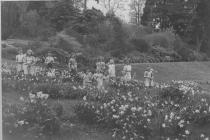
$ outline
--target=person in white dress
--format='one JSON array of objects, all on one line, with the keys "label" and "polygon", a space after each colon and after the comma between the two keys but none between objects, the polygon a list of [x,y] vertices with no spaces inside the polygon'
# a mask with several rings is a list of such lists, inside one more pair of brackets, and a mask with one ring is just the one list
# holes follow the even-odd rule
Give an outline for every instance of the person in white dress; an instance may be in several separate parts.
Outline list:
[{"label": "person in white dress", "polygon": [[108,74],[110,79],[115,79],[116,75],[115,70],[115,66],[113,58],[112,60],[111,58],[108,64]]},{"label": "person in white dress", "polygon": [[55,61],[55,60],[51,52],[48,52],[48,55],[45,59],[45,60],[46,67],[48,70],[53,68],[53,64]]},{"label": "person in white dress", "polygon": [[105,71],[106,65],[104,61],[103,62],[103,57],[100,57],[97,63],[96,64],[96,71],[101,72],[99,73],[104,73]]},{"label": "person in white dress", "polygon": [[23,54],[23,50],[21,50],[23,49],[19,50],[19,54],[17,55],[16,56],[16,65],[17,63],[16,68],[16,69],[18,73],[23,72],[23,65],[25,54]]},{"label": "person in white dress", "polygon": [[98,90],[98,91],[103,92],[105,91],[104,84],[104,80],[105,78],[103,74],[99,71],[96,71],[98,72],[94,74],[93,77],[96,81],[97,82],[97,86],[96,86]]},{"label": "person in white dress", "polygon": [[86,72],[86,73],[83,74],[83,88],[86,88],[91,86],[92,80],[93,75],[92,74],[88,69]]},{"label": "person in white dress", "polygon": [[69,59],[68,66],[70,71],[72,72],[76,72],[77,70],[77,62],[74,55],[71,55],[73,56]]},{"label": "person in white dress", "polygon": [[147,67],[146,71],[144,72],[144,76],[145,82],[144,80],[145,87],[150,87],[150,79],[151,81],[150,76],[150,72],[149,74],[150,70],[150,67]]},{"label": "person in white dress", "polygon": [[150,81],[150,85],[151,87],[155,86],[154,79],[154,73],[157,73],[157,71],[156,71],[152,68],[151,67],[149,71]]},{"label": "person in white dress", "polygon": [[132,78],[131,74],[132,68],[131,64],[129,63],[129,59],[126,59],[125,64],[123,68],[123,73],[124,77],[123,75],[123,80],[126,81],[126,82],[131,80]]},{"label": "person in white dress", "polygon": [[28,51],[27,49],[27,54],[23,59],[23,63],[24,61],[23,66],[24,74],[27,75],[33,75],[33,70],[32,69],[33,67],[32,66],[34,65],[35,61],[35,59],[33,55],[33,52],[30,48]]}]

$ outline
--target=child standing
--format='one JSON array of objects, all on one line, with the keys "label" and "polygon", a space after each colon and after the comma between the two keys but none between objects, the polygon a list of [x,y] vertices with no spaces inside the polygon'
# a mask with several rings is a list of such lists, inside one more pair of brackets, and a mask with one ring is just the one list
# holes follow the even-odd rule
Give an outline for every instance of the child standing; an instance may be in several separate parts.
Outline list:
[{"label": "child standing", "polygon": [[75,55],[72,55],[72,56],[69,60],[68,66],[70,71],[75,73],[76,71],[77,73],[77,62],[75,58]]},{"label": "child standing", "polygon": [[116,76],[115,71],[115,66],[113,58],[112,60],[111,58],[108,64],[108,74],[110,79],[115,79]]},{"label": "child standing", "polygon": [[27,49],[27,54],[23,59],[23,63],[24,61],[23,66],[24,74],[26,75],[31,74],[29,75],[33,74],[33,72],[32,67],[33,69],[32,65],[33,66],[35,62],[35,59],[33,55],[33,52],[30,48],[28,51]]},{"label": "child standing", "polygon": [[17,67],[16,68],[18,73],[22,72],[23,70],[23,64],[24,60],[23,62],[25,55],[24,53],[23,55],[23,50],[21,49],[20,48],[19,53],[20,54],[16,55],[16,59]]},{"label": "child standing", "polygon": [[145,87],[150,87],[150,72],[149,74],[150,70],[150,68],[149,65],[144,73],[144,77],[145,81],[144,80]]},{"label": "child standing", "polygon": [[91,86],[92,80],[92,74],[88,69],[85,74],[84,72],[83,79],[83,88],[86,88]]},{"label": "child standing", "polygon": [[131,75],[132,67],[130,64],[129,59],[126,59],[125,62],[125,64],[123,68],[123,73],[124,77],[123,75],[123,80],[126,82],[130,81],[132,79]]},{"label": "child standing", "polygon": [[98,62],[96,64],[96,71],[102,73],[104,73],[106,66],[104,60],[103,62],[103,57],[100,57]]},{"label": "child standing", "polygon": [[98,70],[96,74],[93,75],[95,76],[93,76],[97,83],[97,88],[100,92],[104,92],[105,91],[104,84],[104,80],[105,78],[103,74]]},{"label": "child standing", "polygon": [[48,52],[48,55],[45,59],[46,68],[48,69],[48,70],[53,68],[53,63],[55,62],[54,57],[53,57],[51,52]]},{"label": "child standing", "polygon": [[156,71],[152,68],[151,67],[149,72],[150,80],[150,86],[153,87],[155,85],[154,80],[154,72],[158,72]]}]

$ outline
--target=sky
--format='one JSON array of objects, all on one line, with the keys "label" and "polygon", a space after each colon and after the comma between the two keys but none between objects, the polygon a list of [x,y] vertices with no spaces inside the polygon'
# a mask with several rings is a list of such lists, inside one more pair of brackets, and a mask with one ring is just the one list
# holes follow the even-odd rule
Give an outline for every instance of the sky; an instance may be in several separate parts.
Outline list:
[{"label": "sky", "polygon": [[[122,10],[117,10],[115,14],[116,14],[116,16],[120,17],[123,21],[127,22],[131,21],[130,20],[129,12],[130,8],[129,6],[130,0],[126,0],[124,5],[124,9],[123,10],[121,9]],[[99,9],[105,14],[107,11],[105,7],[104,9],[104,7],[101,3],[97,4],[98,3],[94,0],[88,0],[87,7],[90,8],[95,7],[93,8]]]}]

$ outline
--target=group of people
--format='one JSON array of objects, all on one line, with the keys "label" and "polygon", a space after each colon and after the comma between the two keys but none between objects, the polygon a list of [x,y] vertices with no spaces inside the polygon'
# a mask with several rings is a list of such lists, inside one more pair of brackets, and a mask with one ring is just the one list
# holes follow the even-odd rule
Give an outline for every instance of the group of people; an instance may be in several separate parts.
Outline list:
[{"label": "group of people", "polygon": [[[116,78],[116,73],[114,59],[110,59],[108,63],[106,64],[101,56],[96,63],[96,72],[97,73],[93,74],[88,70],[86,70],[86,72],[83,76],[84,80],[83,81],[83,86],[84,88],[88,87],[92,85],[92,81],[95,80],[97,84],[96,88],[97,87],[99,91],[105,91],[105,88],[108,82],[109,84],[110,80],[115,80]],[[129,59],[125,59],[125,63],[123,67],[122,72],[121,80],[125,82],[131,81],[134,76],[134,74],[132,77],[132,67],[129,61]],[[149,65],[144,73],[145,82],[144,80],[145,87],[150,87],[154,86],[154,73],[155,71]]]},{"label": "group of people", "polygon": [[105,91],[105,87],[106,85],[109,81],[110,80],[115,80],[116,76],[115,68],[115,64],[113,59],[110,59],[108,63],[107,64],[104,62],[102,57],[100,57],[96,63],[96,73],[93,74],[93,73],[88,70],[85,71],[87,72],[83,74],[83,86],[84,88],[89,87],[91,86],[93,81],[95,80],[97,84],[96,86],[98,90],[102,92]]},{"label": "group of people", "polygon": [[154,71],[155,73],[154,69],[149,66],[148,66],[145,72],[144,73],[144,78],[145,80],[144,81],[145,87],[153,87],[154,85]]},{"label": "group of people", "polygon": [[[92,81],[95,80],[97,85],[98,90],[102,91],[106,91],[105,90],[106,83],[109,83],[110,80],[115,80],[116,78],[116,66],[114,60],[115,59],[110,59],[108,63],[105,63],[104,59],[103,57],[99,57],[96,63],[96,69],[94,74],[90,70],[86,70],[86,72],[82,74],[83,80],[83,86],[84,88],[88,87],[92,85]],[[33,56],[33,52],[30,48],[24,55],[23,50],[19,50],[19,54],[16,57],[17,68],[17,72],[22,72],[26,75],[30,74],[31,75],[35,75],[37,70],[36,65],[37,62],[42,60],[40,58]],[[45,65],[45,70],[47,70],[47,75],[51,77],[55,76],[55,70],[53,67],[53,63],[55,63],[55,57],[53,57],[52,53],[50,52],[49,51],[45,59],[43,60]],[[132,67],[129,61],[129,59],[125,59],[123,69],[121,75],[121,80],[125,82],[131,81],[133,77],[132,76],[131,71],[132,73]],[[154,73],[153,75],[154,70],[150,67],[148,67],[144,73],[145,82],[144,80],[144,82],[146,87],[150,87],[154,85]],[[76,57],[75,55],[71,55],[70,60],[69,58],[68,65],[69,71],[73,73],[77,73],[77,64]]]},{"label": "group of people", "polygon": [[[42,59],[38,57],[35,57],[33,51],[30,49],[25,52],[27,53],[23,53],[23,51],[21,48],[18,53],[18,55],[16,55],[16,67],[17,73],[23,73],[25,75],[36,75],[36,73],[42,69],[41,67],[37,67],[37,63],[42,61]],[[44,62],[46,65],[46,69],[50,71],[52,68],[52,63],[56,62],[55,61],[55,58],[53,57],[51,52],[48,52],[48,54],[46,58],[45,57]]]}]

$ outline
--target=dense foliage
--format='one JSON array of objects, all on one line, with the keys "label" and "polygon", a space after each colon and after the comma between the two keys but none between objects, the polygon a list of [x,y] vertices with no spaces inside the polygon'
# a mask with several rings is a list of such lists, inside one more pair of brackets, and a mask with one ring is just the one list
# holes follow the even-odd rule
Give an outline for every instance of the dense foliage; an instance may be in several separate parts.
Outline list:
[{"label": "dense foliage", "polygon": [[155,1],[151,0],[147,0],[146,3],[144,10],[144,13],[142,17],[142,21],[143,25],[148,25],[152,24],[155,28],[156,23],[160,23],[160,29],[163,30],[167,29],[172,27],[179,36],[181,36],[184,41],[191,45],[195,45],[198,52],[201,51],[209,51],[209,45],[207,45],[209,41],[207,37],[210,31],[209,28],[209,10],[208,12],[209,6],[209,1],[197,0],[176,0],[172,1],[168,0],[159,0]]},{"label": "dense foliage", "polygon": [[[201,52],[208,53],[208,32],[209,25],[208,6],[208,1],[203,1],[173,2],[165,1],[165,4],[160,1],[153,1],[147,0],[142,19],[143,24],[152,22],[156,18],[155,22],[161,22],[161,29],[165,29],[158,33],[154,33],[152,28],[139,25],[124,24],[113,12],[108,12],[106,15],[101,11],[94,8],[90,9],[81,9],[80,3],[82,6],[84,1],[62,0],[63,1],[51,2],[3,2],[2,5],[2,30],[3,28],[2,37],[3,39],[14,38],[20,38],[34,40],[41,43],[31,49],[36,52],[42,55],[48,50],[59,50],[65,57],[72,52],[80,52],[89,60],[97,58],[98,56],[115,57],[117,61],[127,56],[131,57],[132,62],[154,62],[169,61],[165,59],[170,57],[170,61],[183,61],[206,60],[208,58]],[[142,2],[138,1],[135,1],[138,8],[142,8]],[[4,49],[3,54],[7,53],[8,49]],[[23,45],[14,44],[15,47],[19,47]],[[8,58],[9,54],[3,56]],[[157,8],[153,8],[155,4]],[[143,59],[142,55],[146,55]],[[12,51],[15,52],[14,47]],[[139,18],[139,13],[137,13]],[[40,41],[45,41],[44,43]]]}]

